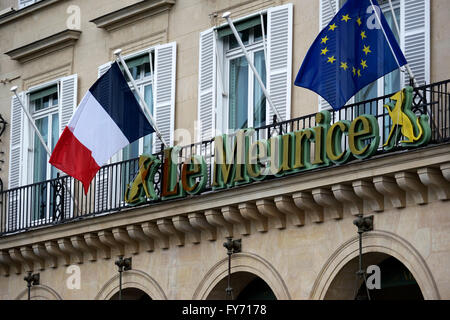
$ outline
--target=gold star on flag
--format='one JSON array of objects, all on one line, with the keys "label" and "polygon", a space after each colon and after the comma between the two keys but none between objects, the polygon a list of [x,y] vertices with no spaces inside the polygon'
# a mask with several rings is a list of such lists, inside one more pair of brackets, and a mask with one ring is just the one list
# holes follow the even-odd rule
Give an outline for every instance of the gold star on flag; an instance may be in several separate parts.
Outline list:
[{"label": "gold star on flag", "polygon": [[360,17],[358,17],[357,22],[360,27],[362,23],[362,22]]},{"label": "gold star on flag", "polygon": [[348,21],[348,20],[352,20],[351,19],[348,14],[347,15],[343,15],[341,21],[349,22]]},{"label": "gold star on flag", "polygon": [[321,50],[321,55],[326,55],[326,54],[329,50],[328,51],[327,47]]},{"label": "gold star on flag", "polygon": [[361,34],[360,33],[362,39],[368,38],[367,37],[365,33],[365,31],[362,31]]},{"label": "gold star on flag", "polygon": [[336,25],[336,24],[333,24],[329,26],[329,30],[335,31],[333,30],[338,27]]},{"label": "gold star on flag", "polygon": [[345,62],[341,62],[340,68],[342,68],[346,71],[348,67],[347,63]]},{"label": "gold star on flag", "polygon": [[358,77],[361,77],[361,72],[359,68],[357,71]]},{"label": "gold star on flag", "polygon": [[367,57],[367,54],[373,52],[370,50],[370,46],[368,46],[364,45],[364,48],[363,50],[365,53]]},{"label": "gold star on flag", "polygon": [[368,67],[367,64],[367,60],[361,60],[361,64],[363,68],[364,69]]},{"label": "gold star on flag", "polygon": [[352,71],[354,76],[356,76],[356,71],[357,71],[355,67],[352,67]]},{"label": "gold star on flag", "polygon": [[329,39],[326,35],[325,37],[320,39],[323,40],[321,42],[322,44],[326,44],[326,43]]},{"label": "gold star on flag", "polygon": [[332,57],[328,57],[327,64],[328,62],[332,64],[335,63],[333,62],[337,60],[333,57],[335,56],[330,56]]}]

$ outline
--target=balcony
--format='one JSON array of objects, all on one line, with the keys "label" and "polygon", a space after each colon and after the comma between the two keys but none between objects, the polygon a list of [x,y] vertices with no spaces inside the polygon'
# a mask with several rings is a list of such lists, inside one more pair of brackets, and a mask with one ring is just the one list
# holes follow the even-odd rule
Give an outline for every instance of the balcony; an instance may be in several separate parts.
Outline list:
[{"label": "balcony", "polygon": [[[72,178],[67,176],[0,192],[0,236],[4,237],[21,232],[63,224],[85,219],[118,213],[124,214],[131,209],[136,208],[125,201],[125,192],[128,184],[133,181],[139,171],[139,158],[103,166],[94,179],[87,195],[84,194],[80,184]],[[449,86],[450,80],[414,88],[411,111],[418,115],[427,115],[431,131],[430,143],[422,148],[448,143],[450,139],[450,97]],[[344,120],[352,121],[362,114],[372,114],[378,122],[380,141],[375,156],[409,152],[405,147],[396,146],[388,150],[383,145],[387,140],[393,124],[387,109],[382,106],[390,101],[391,94],[366,101],[349,105],[338,111],[331,111],[331,123]],[[252,139],[258,140],[314,127],[317,115],[313,114],[261,127],[255,129]],[[208,178],[203,194],[215,192],[211,185],[214,168],[214,139],[182,147],[178,151],[179,163],[196,155],[203,156],[207,164]],[[177,201],[175,200],[161,200],[162,180],[164,167],[160,164],[154,176],[154,189],[156,196],[152,199],[148,198],[137,206],[155,205],[160,202]],[[159,161],[164,162],[164,152],[153,154]],[[346,149],[348,145],[347,136],[343,134],[342,147]],[[320,170],[339,165],[331,164],[314,170]],[[272,175],[268,180],[280,179]],[[181,173],[181,164],[179,164],[177,173]],[[367,159],[354,161],[371,161]],[[186,197],[202,197],[200,195]],[[292,175],[303,174],[299,172]]]}]

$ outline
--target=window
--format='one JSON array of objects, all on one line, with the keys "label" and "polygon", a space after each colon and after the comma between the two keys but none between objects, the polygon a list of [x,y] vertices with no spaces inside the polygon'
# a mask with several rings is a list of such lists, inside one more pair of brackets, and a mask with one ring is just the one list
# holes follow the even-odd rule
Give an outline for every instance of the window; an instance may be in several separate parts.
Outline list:
[{"label": "window", "polygon": [[[228,95],[228,100],[223,111],[225,123],[221,126],[232,131],[249,127],[258,127],[266,124],[266,99],[261,88],[248,64],[247,60],[238,44],[234,34],[230,34],[231,30],[228,28],[219,33],[219,37],[224,43],[225,67],[228,72],[225,79]],[[263,37],[263,28],[260,17],[257,17],[251,21],[247,21],[247,25],[255,25],[239,32],[241,38],[250,56],[250,60],[253,64],[258,72],[265,86],[266,84],[266,78],[265,37]],[[266,22],[264,28],[266,30]]]},{"label": "window", "polygon": [[[8,220],[8,226],[15,229],[26,220],[37,224],[44,219],[49,219],[52,205],[51,195],[52,187],[48,180],[56,177],[57,170],[48,163],[49,157],[45,149],[41,143],[29,120],[24,113],[18,100],[14,95],[11,105],[11,127],[10,150],[9,181],[9,189],[31,184],[28,188],[11,194],[9,201]],[[53,150],[60,135],[70,120],[77,102],[77,75],[72,75],[33,87],[26,91],[17,93],[24,106],[29,112],[33,121],[50,150]],[[69,216],[72,211],[72,205],[69,199],[65,207],[64,215]],[[70,199],[69,194],[66,198]]]},{"label": "window", "polygon": [[18,8],[21,9],[28,6],[40,1],[41,0],[18,0]]},{"label": "window", "polygon": [[[271,123],[274,112],[266,103],[262,90],[227,24],[200,33],[199,66],[197,141],[210,140],[216,133],[216,129],[220,132],[234,131],[238,129],[250,127],[257,127]],[[281,6],[273,7],[240,19],[234,19],[234,23],[250,56],[250,60],[258,71],[269,93],[274,104],[282,118],[277,121],[290,119],[291,78],[292,66],[292,36],[293,4],[287,4]]]}]

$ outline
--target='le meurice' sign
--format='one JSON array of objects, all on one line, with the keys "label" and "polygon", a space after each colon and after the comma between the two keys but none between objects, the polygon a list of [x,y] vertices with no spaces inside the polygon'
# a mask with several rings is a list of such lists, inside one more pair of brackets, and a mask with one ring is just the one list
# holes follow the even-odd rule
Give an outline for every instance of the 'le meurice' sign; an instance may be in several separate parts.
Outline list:
[{"label": "'le meurice' sign", "polygon": [[[365,159],[375,154],[379,146],[380,138],[378,121],[373,115],[361,115],[352,121],[342,120],[331,124],[331,117],[329,111],[323,111],[316,114],[315,119],[316,126],[252,142],[255,129],[240,130],[232,136],[226,134],[215,137],[215,154],[212,173],[212,189],[216,190],[263,180],[270,175],[279,177],[316,168],[346,163],[352,159]],[[427,144],[431,137],[431,131],[427,115],[416,116],[411,110],[412,100],[412,87],[407,87],[391,97],[392,101],[384,106],[388,111],[392,125],[384,146],[384,150],[390,150],[400,141],[401,147],[417,147]],[[161,200],[176,198],[201,193],[209,180],[207,165],[204,156],[195,155],[183,163],[179,175],[177,159],[180,146],[164,150],[161,190]],[[154,178],[162,161],[156,157],[142,154],[139,160],[139,171],[135,179],[126,189],[125,200],[130,205],[138,205],[159,198],[154,188]],[[348,147],[343,147],[344,138]]]}]

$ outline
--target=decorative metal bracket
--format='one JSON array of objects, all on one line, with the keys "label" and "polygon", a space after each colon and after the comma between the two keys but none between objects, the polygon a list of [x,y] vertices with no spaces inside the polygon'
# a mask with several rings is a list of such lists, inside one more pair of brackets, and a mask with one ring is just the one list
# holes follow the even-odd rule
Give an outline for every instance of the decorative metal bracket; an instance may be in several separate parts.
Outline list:
[{"label": "decorative metal bracket", "polygon": [[233,297],[232,292],[233,290],[231,286],[231,258],[232,254],[241,252],[242,244],[242,243],[241,239],[239,239],[233,240],[232,237],[227,237],[227,241],[223,243],[223,246],[227,249],[228,261],[228,284],[226,290],[226,298],[232,300],[233,300]]}]

